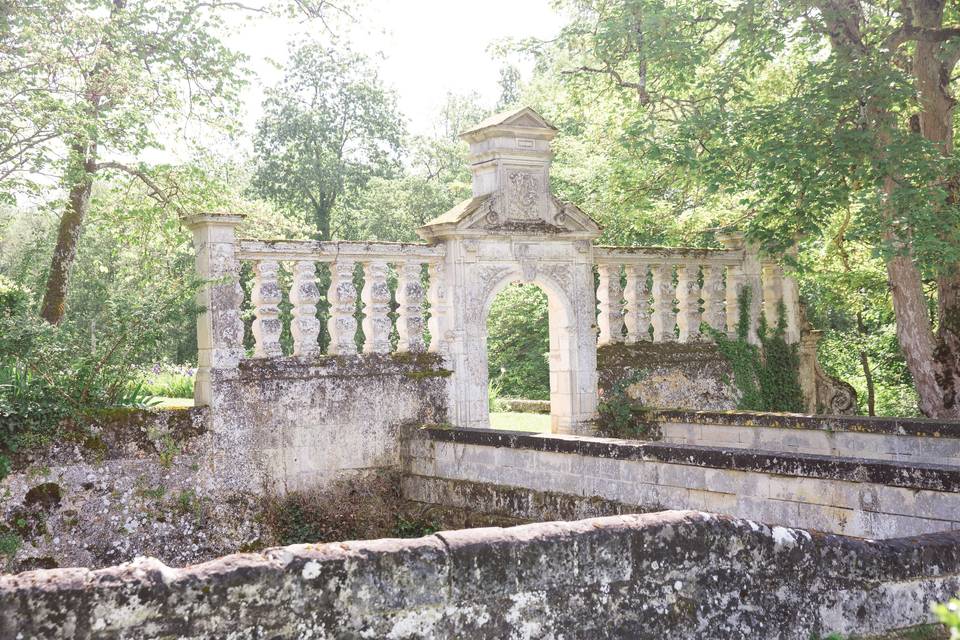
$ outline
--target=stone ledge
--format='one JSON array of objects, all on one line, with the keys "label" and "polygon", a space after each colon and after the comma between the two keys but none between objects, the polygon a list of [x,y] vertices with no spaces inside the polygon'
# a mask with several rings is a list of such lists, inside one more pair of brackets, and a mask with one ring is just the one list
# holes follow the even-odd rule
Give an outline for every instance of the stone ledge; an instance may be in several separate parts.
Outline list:
[{"label": "stone ledge", "polygon": [[571,454],[602,458],[657,462],[699,467],[758,472],[786,476],[816,478],[853,482],[881,484],[896,487],[936,491],[960,492],[960,468],[948,466],[795,453],[779,453],[745,449],[733,449],[692,445],[668,444],[614,439],[480,429],[451,429],[424,427],[417,432],[429,440],[435,441]]},{"label": "stone ledge", "polygon": [[[689,511],[443,532],[416,540],[385,540],[290,546],[253,554],[237,554],[178,570],[149,558],[102,570],[50,569],[0,577],[0,637],[106,638],[134,636],[145,639],[230,637],[255,628],[264,637],[415,637],[466,638],[511,637],[531,628],[544,636],[563,632],[573,637],[699,637],[706,627],[714,638],[739,639],[774,636],[796,640],[833,631],[891,629],[927,621],[929,603],[952,594],[960,568],[960,531],[889,541],[858,540]],[[879,590],[911,583],[910,597],[924,606],[913,609],[891,607],[890,597],[878,598]]]},{"label": "stone ledge", "polygon": [[905,435],[923,437],[960,438],[960,423],[921,418],[846,416],[815,416],[803,414],[775,413],[740,411],[697,411],[677,409],[656,409],[643,411],[645,421],[740,427],[754,427],[866,433],[885,435]]},{"label": "stone ledge", "polygon": [[435,353],[394,353],[392,354],[360,354],[348,356],[324,355],[306,358],[292,356],[271,358],[248,358],[241,360],[238,368],[240,381],[255,381],[265,378],[273,380],[282,379],[312,379],[328,377],[360,377],[405,375],[413,379],[432,377],[442,378],[450,375],[450,371],[445,369],[442,356]]}]

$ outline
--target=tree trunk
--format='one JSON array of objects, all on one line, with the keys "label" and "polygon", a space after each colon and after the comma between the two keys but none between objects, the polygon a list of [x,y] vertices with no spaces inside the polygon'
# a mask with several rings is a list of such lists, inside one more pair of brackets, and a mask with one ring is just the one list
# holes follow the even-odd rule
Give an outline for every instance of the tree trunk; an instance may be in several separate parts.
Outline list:
[{"label": "tree trunk", "polygon": [[95,146],[75,144],[71,147],[72,165],[67,172],[67,181],[70,185],[69,195],[66,207],[60,220],[57,239],[46,284],[41,315],[48,323],[58,325],[64,316],[70,270],[76,257],[78,245],[83,223],[88,211],[93,182],[93,174],[96,169]]},{"label": "tree trunk", "polygon": [[[921,408],[926,415],[933,417],[960,417],[958,394],[960,387],[960,272],[957,265],[941,265],[943,270],[938,278],[938,325],[935,341],[931,335],[930,366],[936,384],[935,388],[916,389],[921,396]],[[953,112],[955,101],[948,88],[952,71],[944,60],[944,42],[928,39],[918,39],[913,56],[912,72],[916,80],[920,106],[919,121],[920,135],[937,145],[945,156],[953,153]],[[913,0],[913,21],[916,26],[928,29],[942,28],[944,0]],[[952,191],[948,201],[955,205],[958,199],[956,176],[944,176]],[[919,273],[916,278],[919,287]]]},{"label": "tree trunk", "polygon": [[888,261],[887,269],[894,311],[897,337],[919,397],[919,409],[925,415],[931,417],[945,417],[943,399],[934,361],[935,339],[931,329],[926,297],[923,292],[920,272],[908,255],[898,255]]},{"label": "tree trunk", "polygon": [[[867,400],[868,416],[876,416],[875,401],[875,387],[867,351],[862,347],[859,352],[860,360],[865,378],[867,390]],[[862,312],[858,312],[856,317],[858,332],[862,338],[867,336],[867,331],[863,321],[863,316]]]}]

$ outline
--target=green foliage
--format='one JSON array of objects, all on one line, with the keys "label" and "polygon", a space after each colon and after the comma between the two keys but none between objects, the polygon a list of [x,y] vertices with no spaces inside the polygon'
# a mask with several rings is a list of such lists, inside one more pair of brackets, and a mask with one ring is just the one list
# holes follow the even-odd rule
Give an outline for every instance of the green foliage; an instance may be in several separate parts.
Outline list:
[{"label": "green foliage", "polygon": [[329,240],[333,237],[332,212],[340,196],[360,191],[371,178],[391,176],[397,170],[403,127],[392,93],[383,87],[372,61],[363,56],[345,51],[340,46],[327,48],[314,44],[308,44],[293,50],[284,82],[268,92],[263,116],[258,123],[254,143],[257,153],[252,186],[255,192],[312,224],[318,239]]},{"label": "green foliage", "polygon": [[548,354],[549,350],[549,328],[547,295],[535,285],[510,285],[497,295],[491,305],[487,321],[488,331],[487,343],[489,379],[502,396],[534,399],[549,399],[550,390]]},{"label": "green foliage", "polygon": [[947,603],[934,605],[933,610],[940,622],[946,626],[950,631],[950,636],[951,640],[960,640],[960,599],[954,598]]},{"label": "green foliage", "polygon": [[433,534],[440,530],[440,525],[432,520],[418,519],[408,519],[403,516],[399,516],[392,532],[392,537],[403,538],[418,538],[428,536]]},{"label": "green foliage", "polygon": [[19,449],[40,447],[61,436],[65,417],[84,425],[91,410],[107,407],[143,407],[153,402],[138,380],[135,363],[156,352],[171,314],[178,314],[194,297],[196,284],[187,285],[151,300],[124,300],[124,306],[104,315],[96,340],[91,340],[87,326],[69,321],[55,327],[35,317],[23,302],[26,290],[11,295],[9,284],[4,284],[4,300],[14,301],[11,307],[0,310],[0,478],[8,472],[11,455]]},{"label": "green foliage", "polygon": [[629,387],[642,380],[645,374],[641,371],[617,382],[607,391],[601,390],[598,405],[598,432],[603,436],[619,438],[637,438],[641,439],[651,436],[650,423],[642,418],[644,412],[637,402],[629,397],[628,392]]},{"label": "green foliage", "polygon": [[799,412],[803,410],[803,396],[799,381],[799,357],[797,344],[787,344],[784,338],[786,326],[785,314],[782,302],[778,312],[777,323],[771,332],[765,317],[761,316],[758,332],[759,346],[750,343],[748,339],[752,293],[750,287],[744,287],[738,295],[738,318],[736,339],[732,339],[720,332],[705,327],[714,338],[721,353],[730,363],[734,373],[734,384],[742,395],[737,408],[754,411]]},{"label": "green foliage", "polygon": [[172,365],[161,365],[157,364],[143,373],[144,377],[142,384],[142,389],[147,395],[161,397],[186,398],[194,398],[195,369],[191,367]]}]

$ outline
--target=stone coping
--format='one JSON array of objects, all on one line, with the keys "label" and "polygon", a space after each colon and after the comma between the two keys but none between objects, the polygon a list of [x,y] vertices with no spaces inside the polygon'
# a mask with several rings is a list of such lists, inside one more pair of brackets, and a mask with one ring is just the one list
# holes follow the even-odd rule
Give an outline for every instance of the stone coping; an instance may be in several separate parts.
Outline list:
[{"label": "stone coping", "polygon": [[240,380],[258,380],[265,376],[271,379],[314,379],[320,377],[363,377],[393,375],[405,375],[415,379],[436,377],[441,378],[449,376],[452,372],[444,367],[443,359],[439,353],[418,353],[366,354],[348,355],[321,355],[310,357],[289,356],[270,358],[246,358],[240,361],[238,368]]},{"label": "stone coping", "polygon": [[960,492],[960,468],[922,463],[911,463],[811,454],[775,452],[604,438],[482,429],[461,429],[437,427],[423,427],[418,431],[425,438],[435,441],[571,454],[610,459],[643,461],[799,477],[818,478],[852,482],[869,483],[920,490]]},{"label": "stone coping", "polygon": [[638,410],[648,421],[740,427],[758,427],[809,430],[855,432],[885,435],[901,435],[925,437],[960,438],[960,422],[950,422],[933,419],[906,417],[884,417],[817,415],[739,411],[700,411],[677,409]]},{"label": "stone coping", "polygon": [[[61,591],[66,595],[82,599],[100,591],[123,591],[125,586],[136,586],[133,592],[148,596],[165,596],[177,585],[202,588],[203,583],[239,584],[256,580],[272,572],[289,573],[304,581],[323,585],[327,579],[350,577],[336,566],[331,573],[323,570],[326,563],[371,561],[389,568],[391,555],[399,561],[425,553],[432,563],[443,563],[461,554],[475,567],[481,559],[476,554],[487,550],[486,560],[491,560],[497,548],[552,543],[565,544],[583,535],[644,535],[639,541],[659,539],[670,542],[681,526],[693,533],[713,532],[725,536],[752,536],[775,547],[802,548],[812,557],[843,559],[843,581],[909,578],[960,573],[960,530],[881,540],[865,539],[778,526],[706,512],[683,510],[670,510],[643,514],[627,514],[578,520],[442,531],[418,539],[381,539],[293,545],[270,548],[258,553],[237,553],[182,568],[172,568],[152,557],[139,557],[130,562],[101,569],[75,568],[38,569],[16,574],[0,574],[0,603],[12,604],[23,596]],[[394,606],[403,592],[373,593],[369,598],[375,604]],[[449,576],[461,589],[473,581],[471,570]],[[408,596],[417,595],[416,585],[407,583]],[[527,572],[534,581],[538,572]]]}]

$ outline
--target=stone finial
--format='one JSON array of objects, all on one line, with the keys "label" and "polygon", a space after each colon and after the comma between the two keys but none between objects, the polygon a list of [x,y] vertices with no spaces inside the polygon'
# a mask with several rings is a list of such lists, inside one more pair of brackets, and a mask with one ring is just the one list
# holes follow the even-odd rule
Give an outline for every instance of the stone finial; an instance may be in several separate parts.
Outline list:
[{"label": "stone finial", "polygon": [[461,134],[461,138],[468,142],[470,150],[468,160],[473,178],[473,197],[491,194],[497,197],[500,213],[508,219],[533,222],[545,220],[550,212],[549,168],[552,157],[550,142],[558,131],[531,108],[523,107],[491,116],[473,128]]}]

